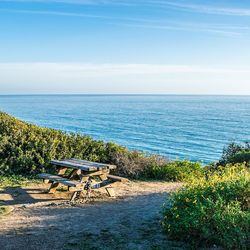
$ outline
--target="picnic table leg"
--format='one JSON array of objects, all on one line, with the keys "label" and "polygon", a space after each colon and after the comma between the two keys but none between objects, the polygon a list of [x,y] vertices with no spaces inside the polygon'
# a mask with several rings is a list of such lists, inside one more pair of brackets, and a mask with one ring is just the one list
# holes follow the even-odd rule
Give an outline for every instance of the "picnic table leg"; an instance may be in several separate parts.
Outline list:
[{"label": "picnic table leg", "polygon": [[103,173],[99,175],[100,180],[103,181],[105,181],[109,178],[107,177],[110,171],[109,170],[105,170],[101,172]]},{"label": "picnic table leg", "polygon": [[[105,188],[106,191],[109,197],[115,197],[115,192],[113,187],[111,186],[109,186]],[[106,170],[103,174],[99,175],[99,178],[103,181],[107,180],[108,179],[107,175],[109,174],[109,169],[107,172]]]},{"label": "picnic table leg", "polygon": [[[72,195],[70,201],[72,202],[77,199],[81,197],[80,196],[82,192],[82,190],[80,191],[75,191]],[[87,182],[89,178],[89,176],[83,176],[82,172],[79,176],[80,178],[80,183]]]},{"label": "picnic table leg", "polygon": [[116,196],[115,193],[114,188],[111,186],[107,187],[105,189],[109,197],[115,197]]},{"label": "picnic table leg", "polygon": [[49,194],[54,194],[55,193],[57,188],[58,188],[59,184],[58,182],[53,182],[50,187],[48,191]]},{"label": "picnic table leg", "polygon": [[[53,180],[49,189],[48,188],[48,192],[49,194],[53,194],[55,193],[57,188],[58,188],[59,184],[58,182],[53,182]],[[62,167],[61,166],[58,170],[58,171],[57,175],[60,176],[64,175],[67,169],[68,168]]]},{"label": "picnic table leg", "polygon": [[78,176],[80,176],[81,172],[80,170],[76,169],[74,169],[67,177],[68,179],[72,179]]},{"label": "picnic table leg", "polygon": [[[60,167],[57,174],[59,176],[63,176],[65,173],[67,169],[68,168],[62,167]],[[43,183],[49,184],[47,183],[52,183],[54,182],[48,179],[43,181],[45,182]]]},{"label": "picnic table leg", "polygon": [[77,192],[73,192],[73,193],[70,200],[72,202],[76,199],[79,194],[78,190]]}]

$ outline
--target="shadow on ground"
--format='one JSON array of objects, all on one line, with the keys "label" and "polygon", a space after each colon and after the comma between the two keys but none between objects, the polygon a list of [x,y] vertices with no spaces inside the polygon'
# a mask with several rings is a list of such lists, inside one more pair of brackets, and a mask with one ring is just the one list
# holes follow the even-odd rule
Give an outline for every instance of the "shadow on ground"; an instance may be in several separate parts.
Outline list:
[{"label": "shadow on ground", "polygon": [[[58,201],[58,194],[56,196],[45,194],[43,188],[31,189],[28,188],[24,189],[10,189],[4,190],[5,194],[10,195],[10,200],[4,201],[8,204],[17,206],[16,210],[11,214],[0,218],[0,249],[6,250],[13,249],[25,250],[48,249],[122,249],[146,249],[185,249],[182,244],[169,240],[161,230],[160,222],[161,216],[161,208],[164,202],[167,202],[169,197],[168,193],[149,193],[136,196],[129,196],[124,199],[102,201],[73,206],[63,202],[37,206],[36,203],[43,201]],[[68,194],[63,191],[59,200],[65,200]],[[27,206],[28,205],[20,206],[24,200],[24,196],[26,203],[33,203],[33,205]]]},{"label": "shadow on ground", "polygon": [[21,187],[11,188],[11,187],[0,190],[0,202],[4,202],[6,206],[7,205],[15,206],[27,204],[32,204],[41,202],[64,201],[69,199],[70,194],[66,192],[62,192],[54,194],[47,194],[47,187],[42,184],[37,184],[37,188],[31,187],[32,188],[26,187]]}]

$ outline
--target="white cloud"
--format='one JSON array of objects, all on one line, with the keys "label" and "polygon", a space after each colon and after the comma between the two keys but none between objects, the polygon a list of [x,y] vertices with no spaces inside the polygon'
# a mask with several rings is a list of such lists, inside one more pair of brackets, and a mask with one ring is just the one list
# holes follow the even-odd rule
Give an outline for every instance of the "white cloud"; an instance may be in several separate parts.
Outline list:
[{"label": "white cloud", "polygon": [[45,72],[50,73],[59,73],[71,75],[78,74],[84,77],[112,76],[116,75],[139,74],[160,74],[183,73],[236,73],[234,74],[250,73],[250,67],[239,68],[235,67],[218,67],[190,65],[181,65],[147,64],[96,64],[74,63],[0,63],[0,73],[3,74],[12,72],[28,74],[41,73]]},{"label": "white cloud", "polygon": [[194,94],[250,94],[250,67],[220,67],[180,65],[144,64],[97,64],[69,63],[0,63],[0,93],[161,93]]}]

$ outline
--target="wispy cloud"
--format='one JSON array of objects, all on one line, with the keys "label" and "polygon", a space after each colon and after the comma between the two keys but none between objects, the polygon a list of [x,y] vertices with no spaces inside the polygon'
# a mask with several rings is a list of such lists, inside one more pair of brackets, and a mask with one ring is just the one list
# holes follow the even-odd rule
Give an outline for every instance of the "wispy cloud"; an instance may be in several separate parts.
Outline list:
[{"label": "wispy cloud", "polygon": [[200,25],[189,23],[181,23],[183,22],[175,23],[171,23],[171,21],[168,25],[167,23],[163,24],[151,23],[152,24],[147,23],[141,24],[143,23],[137,23],[131,24],[125,23],[127,24],[118,24],[121,25],[133,27],[154,29],[169,30],[181,31],[198,32],[211,33],[216,34],[221,36],[225,36],[236,37],[241,35],[244,33],[249,31],[250,29],[249,27],[244,27],[236,26],[238,27],[230,26],[224,26],[224,28],[222,28],[219,24],[216,28],[214,25],[210,26],[205,24],[198,24]]},{"label": "wispy cloud", "polygon": [[137,3],[133,1],[126,0],[122,1],[124,0],[1,0],[1,2],[6,2],[25,3],[59,3],[63,4],[80,5],[118,5],[129,6],[133,6],[137,5]]},{"label": "wispy cloud", "polygon": [[187,73],[230,73],[239,74],[250,73],[250,67],[235,67],[211,66],[189,65],[180,65],[158,64],[97,64],[75,63],[45,63],[0,63],[0,77],[2,73],[3,74],[15,72],[18,73],[25,72],[29,74],[33,74],[34,72],[47,73],[61,74],[64,76],[68,74],[73,77],[79,74],[83,77],[92,77],[122,75],[126,75],[130,74],[135,75],[141,74],[145,75],[156,74],[164,74]]},{"label": "wispy cloud", "polygon": [[240,16],[250,16],[250,8],[239,8],[224,6],[219,6],[215,1],[210,4],[195,4],[190,1],[189,3],[181,1],[154,0],[136,0],[138,1],[130,0],[1,0],[1,2],[13,2],[20,3],[24,2],[39,3],[59,3],[63,4],[86,5],[112,5],[135,6],[141,6],[148,5],[152,7],[161,8],[163,7],[168,8],[174,8],[178,10],[209,14],[223,15]]},{"label": "wispy cloud", "polygon": [[1,12],[18,13],[22,14],[43,15],[62,16],[86,18],[95,19],[99,19],[108,21],[108,24],[139,28],[155,29],[183,31],[200,32],[213,33],[218,35],[234,37],[234,36],[238,36],[250,31],[250,27],[246,26],[239,26],[216,24],[198,23],[184,22],[178,22],[167,20],[163,20],[140,18],[132,18],[120,17],[104,15],[99,15],[89,14],[77,12],[71,12],[40,10],[11,9],[1,8],[0,9]]},{"label": "wispy cloud", "polygon": [[65,16],[74,17],[78,17],[100,19],[107,19],[116,20],[121,18],[117,18],[109,16],[96,15],[88,14],[73,12],[52,11],[35,10],[13,9],[0,8],[0,11],[4,12],[17,13],[26,14],[45,15]]},{"label": "wispy cloud", "polygon": [[163,7],[172,7],[180,10],[193,12],[209,14],[221,15],[240,16],[250,16],[250,9],[248,8],[238,8],[222,7],[213,5],[217,3],[215,1],[212,3],[208,5],[200,4],[194,4],[186,3],[178,1],[159,1],[155,0],[157,1],[147,1],[146,3],[153,5],[159,5]]}]

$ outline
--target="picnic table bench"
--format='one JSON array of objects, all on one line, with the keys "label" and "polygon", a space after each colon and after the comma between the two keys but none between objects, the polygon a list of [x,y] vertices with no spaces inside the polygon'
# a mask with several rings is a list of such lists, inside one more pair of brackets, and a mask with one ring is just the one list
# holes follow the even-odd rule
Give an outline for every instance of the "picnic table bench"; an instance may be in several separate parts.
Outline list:
[{"label": "picnic table bench", "polygon": [[57,167],[57,174],[55,175],[50,174],[46,173],[42,173],[38,175],[45,183],[51,183],[48,193],[55,193],[60,184],[67,186],[69,191],[73,192],[71,197],[71,201],[72,201],[80,197],[81,193],[85,190],[88,197],[92,189],[96,189],[104,187],[109,196],[114,196],[115,194],[113,188],[111,184],[118,181],[120,182],[124,182],[128,181],[128,179],[110,174],[110,170],[116,169],[115,165],[100,163],[77,159],[71,158],[73,159],[55,160],[49,162]]}]

